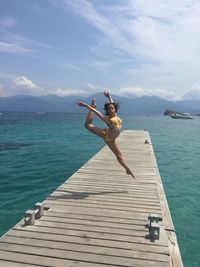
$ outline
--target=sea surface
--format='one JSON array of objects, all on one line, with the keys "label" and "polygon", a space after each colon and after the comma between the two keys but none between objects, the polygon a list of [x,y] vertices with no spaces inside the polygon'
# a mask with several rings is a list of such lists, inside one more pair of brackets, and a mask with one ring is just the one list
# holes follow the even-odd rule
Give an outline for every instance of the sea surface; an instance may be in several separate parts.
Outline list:
[{"label": "sea surface", "polygon": [[[23,218],[24,212],[34,206],[34,203],[43,200],[78,169],[100,149],[104,146],[104,142],[99,138],[84,129],[84,124],[85,114],[47,113],[0,113],[0,236],[2,235]],[[196,117],[192,120],[179,120],[173,119],[167,116],[129,116],[121,115],[124,122],[124,128],[136,130],[137,129],[147,129],[150,133],[159,168],[168,202],[175,227],[184,265],[186,267],[200,267],[200,229],[199,231],[200,220],[200,117]],[[98,126],[106,127],[96,119],[95,122]]]}]

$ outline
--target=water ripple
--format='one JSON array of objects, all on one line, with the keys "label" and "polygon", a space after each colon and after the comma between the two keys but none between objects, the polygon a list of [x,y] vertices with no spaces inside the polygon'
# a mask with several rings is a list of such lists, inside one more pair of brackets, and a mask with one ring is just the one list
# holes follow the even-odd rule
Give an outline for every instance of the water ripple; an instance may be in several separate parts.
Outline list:
[{"label": "water ripple", "polygon": [[32,145],[31,143],[27,143],[13,142],[6,142],[4,143],[0,143],[0,152],[3,151],[18,149],[20,149],[20,148]]}]

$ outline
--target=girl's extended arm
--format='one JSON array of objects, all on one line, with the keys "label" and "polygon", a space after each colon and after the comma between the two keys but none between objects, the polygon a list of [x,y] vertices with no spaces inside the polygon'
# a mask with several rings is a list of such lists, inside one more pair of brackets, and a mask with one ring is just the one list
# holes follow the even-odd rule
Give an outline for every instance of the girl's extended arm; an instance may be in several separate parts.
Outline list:
[{"label": "girl's extended arm", "polygon": [[111,96],[109,92],[108,91],[104,91],[104,95],[107,97],[108,97],[110,103],[111,103],[115,102],[113,101]]}]

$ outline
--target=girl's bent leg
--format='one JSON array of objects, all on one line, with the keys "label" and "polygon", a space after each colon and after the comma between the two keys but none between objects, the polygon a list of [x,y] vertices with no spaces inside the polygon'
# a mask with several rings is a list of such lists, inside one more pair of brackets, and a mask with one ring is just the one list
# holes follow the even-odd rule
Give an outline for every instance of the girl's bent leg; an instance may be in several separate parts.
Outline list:
[{"label": "girl's bent leg", "polygon": [[[93,111],[89,111],[87,117],[86,116],[85,126],[88,130],[100,137],[102,138],[105,137],[105,130],[103,129],[101,129],[92,124],[93,118],[94,118],[94,114]],[[96,99],[94,98],[91,103],[91,106],[96,107]]]},{"label": "girl's bent leg", "polygon": [[[88,129],[90,127],[90,123],[91,125],[94,117],[94,115],[93,111],[89,111],[87,117],[86,116],[85,127]],[[91,103],[91,106],[96,106],[96,99],[94,98]]]}]

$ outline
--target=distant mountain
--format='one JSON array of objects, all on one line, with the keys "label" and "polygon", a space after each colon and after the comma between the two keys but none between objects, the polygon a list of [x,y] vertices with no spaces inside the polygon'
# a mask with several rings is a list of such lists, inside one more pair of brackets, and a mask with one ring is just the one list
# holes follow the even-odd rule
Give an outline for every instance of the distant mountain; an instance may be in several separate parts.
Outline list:
[{"label": "distant mountain", "polygon": [[[80,113],[87,112],[87,110],[78,106],[77,103],[78,101],[82,100],[88,103],[95,97],[97,100],[97,107],[102,112],[104,104],[106,100],[105,96],[101,93],[97,93],[88,97],[74,96],[69,96],[61,97],[54,95],[39,96],[39,97],[23,95],[18,96],[6,97],[0,97],[0,112],[6,111],[29,112],[59,112]],[[120,106],[120,113],[123,114],[147,115],[159,114],[163,114],[166,109],[170,109],[175,110],[181,112],[188,112],[194,114],[200,113],[200,100],[192,100],[172,101],[168,101],[163,99],[156,96],[145,96],[134,98],[130,98],[118,96],[113,96],[114,100],[119,102]]]},{"label": "distant mountain", "polygon": [[19,95],[21,96],[4,97],[0,97],[0,110],[3,111],[16,111],[20,112],[23,111],[30,112],[45,111],[45,112],[50,110],[52,107],[45,101],[37,97],[30,96],[24,95]]}]

